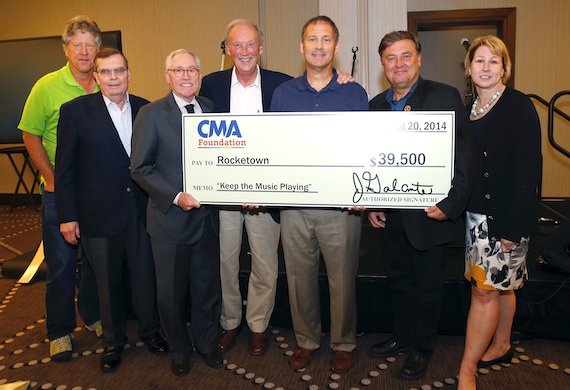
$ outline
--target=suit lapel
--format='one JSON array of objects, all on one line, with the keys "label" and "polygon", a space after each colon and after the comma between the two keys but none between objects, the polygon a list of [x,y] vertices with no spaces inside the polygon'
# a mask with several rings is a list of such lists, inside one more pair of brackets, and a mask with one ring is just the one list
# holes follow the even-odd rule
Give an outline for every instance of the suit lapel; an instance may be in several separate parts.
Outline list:
[{"label": "suit lapel", "polygon": [[223,110],[226,112],[230,112],[231,100],[231,80],[232,76],[233,68],[231,68],[224,72],[224,79],[222,85],[223,87],[219,89],[224,92],[223,101],[226,106],[223,106],[218,108],[218,112]]},{"label": "suit lapel", "polygon": [[114,148],[118,148],[127,156],[126,152],[113,122],[104,101],[101,93],[100,92],[93,95],[93,98],[90,103],[92,112],[91,118],[92,117],[95,123],[95,128],[99,130],[101,136],[105,136],[109,138]]},{"label": "suit lapel", "polygon": [[165,112],[166,110],[165,116],[166,120],[170,125],[172,130],[179,136],[181,136],[182,120],[182,114],[179,108],[174,99],[172,92],[170,92],[167,96],[165,103]]},{"label": "suit lapel", "polygon": [[[273,93],[274,88],[270,88],[269,84],[269,80],[265,79],[264,77],[266,73],[264,69],[260,68],[260,78],[262,87],[261,92],[262,90],[262,108],[264,112],[265,112],[269,111],[271,103],[272,91]],[[264,83],[267,83],[265,87],[264,88]]]},{"label": "suit lapel", "polygon": [[142,106],[143,105],[139,104],[141,102],[132,96],[134,95],[130,95],[131,112],[132,116],[132,122],[134,123],[135,118],[138,113],[139,110]]},{"label": "suit lapel", "polygon": [[199,103],[203,113],[209,113],[213,112],[213,108],[209,100],[207,100],[199,96],[196,97],[196,98],[198,102]]},{"label": "suit lapel", "polygon": [[[182,133],[182,113],[175,101],[171,91],[167,97],[165,101],[165,118],[168,123],[177,136],[181,137]],[[204,113],[211,112],[213,111],[209,101],[199,96],[195,96],[201,108]]]},{"label": "suit lapel", "polygon": [[418,83],[415,90],[412,94],[408,99],[406,103],[406,107],[409,107],[409,110],[419,110],[418,105],[422,97],[423,87],[423,80],[421,77],[418,79]]}]

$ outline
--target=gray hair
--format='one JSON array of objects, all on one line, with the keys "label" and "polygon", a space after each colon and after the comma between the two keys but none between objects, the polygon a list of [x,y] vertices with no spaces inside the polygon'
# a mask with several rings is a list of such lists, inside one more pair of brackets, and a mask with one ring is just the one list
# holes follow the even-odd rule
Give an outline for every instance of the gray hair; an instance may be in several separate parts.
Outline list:
[{"label": "gray hair", "polygon": [[228,37],[231,31],[234,27],[242,25],[249,26],[253,28],[254,28],[258,35],[260,45],[264,44],[263,43],[263,34],[257,25],[246,19],[236,19],[232,21],[231,21],[226,28],[226,32],[225,34],[224,41],[225,45],[227,45],[228,39]]},{"label": "gray hair", "polygon": [[200,61],[198,57],[193,53],[185,49],[177,49],[169,54],[166,58],[165,64],[166,66],[166,71],[171,68],[172,62],[174,57],[179,54],[183,54],[185,53],[189,54],[194,57],[196,61],[198,69],[201,69]]}]

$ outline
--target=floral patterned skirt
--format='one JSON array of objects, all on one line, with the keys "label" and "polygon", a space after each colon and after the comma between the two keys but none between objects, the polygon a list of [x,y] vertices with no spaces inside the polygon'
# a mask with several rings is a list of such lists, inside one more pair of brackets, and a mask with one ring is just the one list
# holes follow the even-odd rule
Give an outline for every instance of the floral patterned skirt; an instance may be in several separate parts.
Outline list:
[{"label": "floral patterned skirt", "polygon": [[526,260],[529,244],[529,238],[522,238],[516,249],[510,252],[502,252],[500,238],[496,240],[490,240],[488,232],[487,216],[467,211],[466,220],[465,277],[474,286],[487,290],[515,290],[521,288],[528,279]]}]

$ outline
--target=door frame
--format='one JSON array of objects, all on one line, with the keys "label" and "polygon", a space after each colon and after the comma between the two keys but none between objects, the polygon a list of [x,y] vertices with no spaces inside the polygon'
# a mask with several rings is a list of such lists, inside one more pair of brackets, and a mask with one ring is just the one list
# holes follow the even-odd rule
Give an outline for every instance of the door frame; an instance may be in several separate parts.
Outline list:
[{"label": "door frame", "polygon": [[502,39],[506,46],[512,63],[512,69],[511,76],[506,84],[514,89],[515,71],[516,12],[516,8],[494,8],[492,9],[476,9],[436,11],[408,12],[408,30],[417,35],[419,31],[430,30],[436,30],[451,26],[488,25],[493,25],[497,27],[497,36]]}]

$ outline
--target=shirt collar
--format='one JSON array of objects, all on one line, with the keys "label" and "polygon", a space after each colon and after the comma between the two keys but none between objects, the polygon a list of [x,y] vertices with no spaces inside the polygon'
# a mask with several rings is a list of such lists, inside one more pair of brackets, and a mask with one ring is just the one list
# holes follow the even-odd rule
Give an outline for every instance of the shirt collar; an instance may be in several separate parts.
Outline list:
[{"label": "shirt collar", "polygon": [[199,104],[198,103],[195,96],[193,98],[191,102],[187,102],[181,98],[177,96],[173,91],[172,94],[174,98],[176,103],[180,110],[184,113],[186,113],[186,109],[185,106],[189,104],[193,104],[195,107]]},{"label": "shirt collar", "polygon": [[[64,80],[68,85],[73,86],[80,89],[88,94],[90,93],[83,88],[74,77],[71,71],[69,60],[64,67]],[[95,83],[95,87],[93,93],[99,92],[100,90],[99,85]]]},{"label": "shirt collar", "polygon": [[[331,90],[335,90],[335,91],[340,89],[340,85],[337,80],[338,76],[337,72],[335,68],[333,68],[333,76],[329,83],[320,91],[319,92],[329,89]],[[314,88],[309,84],[306,69],[305,71],[301,77],[301,81],[302,81],[299,85],[299,89],[302,90],[314,90]]]},{"label": "shirt collar", "polygon": [[[109,107],[109,105],[114,104],[115,104],[116,107],[118,105],[109,99],[109,98],[102,94],[104,102],[106,107]],[[127,104],[130,104],[130,101],[128,91],[126,94],[126,99],[124,108]]]},{"label": "shirt collar", "polygon": [[394,100],[394,92],[392,86],[389,90],[386,96],[386,100],[390,105],[392,111],[403,111],[408,99],[412,95],[416,88],[419,82],[419,78],[412,86],[409,91],[402,99],[398,100]]},{"label": "shirt collar", "polygon": [[[256,77],[253,83],[249,86],[248,87],[252,86],[256,86],[257,88],[261,89],[261,84],[260,69],[259,65],[256,65],[257,73]],[[242,85],[239,81],[237,77],[235,66],[232,69],[231,83],[231,87],[232,87],[236,85]]]}]

